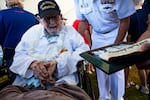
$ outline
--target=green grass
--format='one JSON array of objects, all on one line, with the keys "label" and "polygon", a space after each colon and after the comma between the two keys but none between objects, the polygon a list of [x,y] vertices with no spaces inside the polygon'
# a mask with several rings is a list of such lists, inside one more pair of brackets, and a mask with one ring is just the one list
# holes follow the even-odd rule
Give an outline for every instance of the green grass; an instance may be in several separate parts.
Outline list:
[{"label": "green grass", "polygon": [[[134,87],[136,86],[131,86],[130,88],[126,89],[125,96],[125,100],[148,100],[148,95],[142,93],[138,90]],[[130,69],[129,78],[129,82],[132,81],[139,85],[140,85],[140,80],[138,74],[138,72],[135,66],[134,66]]]},{"label": "green grass", "polygon": [[[130,88],[126,89],[125,95],[124,98],[126,100],[148,100],[148,95],[142,93],[138,90],[134,87],[136,86],[131,86]],[[129,82],[131,82],[131,81],[139,85],[140,85],[140,82],[137,70],[135,66],[132,66],[131,70],[130,68],[129,78]],[[94,84],[92,84],[95,91],[94,92],[96,96],[96,100],[98,100],[98,89],[97,85],[96,76],[95,74],[92,74],[91,77],[92,80],[93,78],[92,83]]]},{"label": "green grass", "polygon": [[148,100],[148,95],[142,93],[136,89],[134,88],[136,87],[132,87],[128,89],[127,90],[125,96],[125,100]]}]

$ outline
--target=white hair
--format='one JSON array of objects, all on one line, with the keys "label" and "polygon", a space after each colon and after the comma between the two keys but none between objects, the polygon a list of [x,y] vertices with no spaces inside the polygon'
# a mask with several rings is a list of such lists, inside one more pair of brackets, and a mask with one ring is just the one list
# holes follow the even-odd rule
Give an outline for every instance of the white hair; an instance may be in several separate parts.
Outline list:
[{"label": "white hair", "polygon": [[13,7],[17,6],[23,8],[23,5],[22,0],[5,0],[6,2],[6,6],[9,7]]}]

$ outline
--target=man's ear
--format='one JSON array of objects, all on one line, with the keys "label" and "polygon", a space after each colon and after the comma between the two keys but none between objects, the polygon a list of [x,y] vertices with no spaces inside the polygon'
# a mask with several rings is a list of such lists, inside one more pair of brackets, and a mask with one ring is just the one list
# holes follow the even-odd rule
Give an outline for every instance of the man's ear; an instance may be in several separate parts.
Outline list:
[{"label": "man's ear", "polygon": [[36,17],[39,23],[43,24],[43,18],[41,18],[38,14]]},{"label": "man's ear", "polygon": [[40,22],[40,18],[41,19],[39,15],[36,15],[37,20]]}]

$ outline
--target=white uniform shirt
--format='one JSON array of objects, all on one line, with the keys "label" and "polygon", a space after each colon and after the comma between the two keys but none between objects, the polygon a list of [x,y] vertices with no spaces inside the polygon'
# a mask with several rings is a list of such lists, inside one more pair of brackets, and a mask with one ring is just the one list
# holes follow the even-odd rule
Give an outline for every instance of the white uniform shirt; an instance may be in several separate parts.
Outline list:
[{"label": "white uniform shirt", "polygon": [[[108,45],[113,44],[118,34],[119,24],[120,23],[119,20],[127,17],[131,15],[135,12],[134,6],[132,0],[74,0],[75,4],[76,14],[78,19],[83,20],[87,20],[92,27],[92,49],[93,49]],[[112,94],[111,92],[110,96],[111,98],[109,99],[116,100],[120,100],[124,99],[122,98],[124,94],[124,72],[125,71],[121,70],[111,75],[107,75],[102,71],[98,68],[96,68],[99,91],[100,95],[99,99],[103,100],[107,100],[109,96],[108,97],[108,93],[111,89]],[[106,2],[107,2],[102,4],[101,1]],[[109,2],[113,2],[111,3],[107,3]]]},{"label": "white uniform shirt", "polygon": [[[136,11],[133,4],[132,0],[114,0],[116,2],[112,3],[101,3],[101,0],[74,0],[76,13],[78,19],[83,20],[88,20],[89,24],[91,24],[92,28],[92,37],[91,35],[92,41],[92,49],[98,48],[104,46],[114,43],[115,40],[118,34],[119,24],[119,19],[125,18],[131,15]],[[109,0],[112,1],[114,1],[113,0]],[[105,1],[107,0],[102,0]]]},{"label": "white uniform shirt", "polygon": [[121,19],[129,16],[135,12],[134,6],[132,0],[114,0],[115,2],[116,3],[105,4],[99,3],[102,1],[100,0],[74,0],[75,4],[76,14],[78,19],[83,20],[87,19],[88,21],[91,25],[93,29],[96,33],[108,33],[114,29],[116,29],[118,27],[119,23],[119,19]]},{"label": "white uniform shirt", "polygon": [[[76,85],[78,81],[76,74],[77,68],[76,70],[76,65],[79,60],[83,60],[82,59],[79,55],[81,52],[89,50],[89,49],[88,45],[85,44],[83,39],[80,35],[73,27],[69,26],[63,26],[61,32],[60,30],[59,36],[55,36],[48,38],[46,36],[44,32],[44,27],[43,26],[39,24],[32,27],[24,34],[20,42],[17,46],[15,50],[16,53],[15,54],[13,63],[10,68],[11,71],[17,74],[18,74],[13,84],[16,85],[25,86],[28,78],[31,78],[33,75],[33,71],[29,69],[29,65],[35,60],[45,61],[49,61],[53,59],[56,59],[57,63],[57,76],[58,80],[57,80],[55,85],[57,85],[63,83],[73,84]],[[62,49],[67,49],[68,51],[58,55],[58,52]]]}]

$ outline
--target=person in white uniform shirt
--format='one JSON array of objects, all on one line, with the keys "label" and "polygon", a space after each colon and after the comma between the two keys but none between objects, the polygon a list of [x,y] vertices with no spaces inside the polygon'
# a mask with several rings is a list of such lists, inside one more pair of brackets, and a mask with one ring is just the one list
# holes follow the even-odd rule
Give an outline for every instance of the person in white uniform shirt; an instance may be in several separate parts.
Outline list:
[{"label": "person in white uniform shirt", "polygon": [[[43,0],[39,2],[38,6],[39,16],[39,20],[40,24],[34,26],[27,30],[20,41],[15,50],[15,54],[14,58],[13,63],[10,67],[11,71],[17,74],[17,76],[13,84],[18,86],[25,87],[33,89],[50,89],[53,87],[58,88],[57,86],[59,86],[59,88],[63,88],[59,93],[63,93],[61,95],[57,95],[57,89],[50,95],[50,91],[45,92],[48,94],[42,94],[39,92],[41,96],[38,95],[38,92],[33,91],[29,93],[26,93],[23,91],[27,89],[21,89],[14,86],[15,87],[12,86],[4,88],[5,89],[0,92],[0,98],[12,100],[16,99],[21,100],[25,100],[23,99],[27,98],[31,100],[32,97],[40,99],[45,100],[52,98],[56,95],[55,100],[68,100],[77,99],[86,100],[90,100],[90,98],[82,89],[75,85],[79,84],[78,83],[77,66],[78,61],[82,60],[82,58],[78,55],[81,53],[85,51],[89,50],[89,46],[85,44],[83,39],[77,31],[71,26],[62,25],[61,20],[61,12],[58,5],[57,4],[54,0]],[[70,97],[63,98],[62,96],[68,96],[65,94],[70,94]],[[24,94],[21,95],[17,94],[21,92],[20,91]],[[20,89],[19,91],[13,89],[15,88]],[[16,96],[11,98],[11,95],[15,95],[16,94]],[[16,92],[17,93],[12,94],[14,91],[18,91]],[[75,86],[78,89],[74,89]],[[69,88],[69,87],[73,87],[73,88]],[[72,94],[75,93],[75,95]],[[65,90],[67,89],[68,91]]]},{"label": "person in white uniform shirt", "polygon": [[[88,21],[88,22],[92,27],[92,37],[91,35],[92,41],[92,49],[99,48],[103,46],[110,45],[110,44],[122,42],[125,36],[128,29],[129,24],[130,20],[130,15],[132,15],[135,11],[134,6],[132,0],[74,0],[76,13],[77,18],[82,21],[80,24],[80,32],[82,33],[85,28],[85,22]],[[123,97],[125,92],[124,71],[122,70],[119,71],[110,75],[105,74],[104,72],[99,69],[96,68],[98,84],[99,94],[99,100],[123,100]],[[109,95],[110,93],[111,95],[111,96]]]}]

